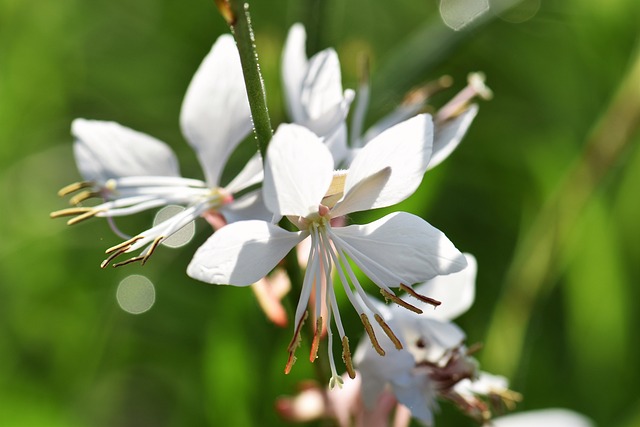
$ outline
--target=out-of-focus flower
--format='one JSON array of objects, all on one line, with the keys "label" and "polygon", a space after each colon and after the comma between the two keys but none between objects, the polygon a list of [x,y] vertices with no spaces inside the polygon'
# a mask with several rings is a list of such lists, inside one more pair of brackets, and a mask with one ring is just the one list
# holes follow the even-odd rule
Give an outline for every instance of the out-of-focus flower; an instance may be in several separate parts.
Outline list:
[{"label": "out-of-focus flower", "polygon": [[[323,322],[329,325],[333,313],[343,348],[343,356],[350,376],[355,377],[348,342],[339,314],[331,275],[333,265],[348,298],[360,316],[374,348],[381,356],[386,353],[378,342],[370,318],[371,314],[395,348],[403,347],[378,310],[366,295],[349,262],[353,261],[380,289],[385,297],[401,303],[390,287],[400,287],[422,301],[434,303],[413,290],[412,285],[440,275],[459,271],[467,265],[465,259],[444,234],[420,218],[404,212],[392,213],[370,224],[335,227],[331,225],[331,219],[359,211],[394,205],[411,195],[420,183],[430,157],[432,136],[431,116],[419,115],[389,129],[370,142],[358,155],[346,171],[333,171],[334,159],[322,141],[310,131],[297,125],[280,125],[267,150],[263,194],[266,206],[278,217],[285,216],[298,228],[297,232],[287,231],[267,221],[245,221],[228,225],[212,236],[196,253],[188,269],[189,276],[206,282],[246,286],[262,278],[298,243],[311,236],[311,248],[294,323],[294,336],[289,347],[288,373],[295,360],[294,352],[299,343],[300,332],[314,283],[326,280],[324,300],[327,307],[327,320],[323,319],[321,313],[322,298],[320,285],[315,287],[315,312],[317,321],[310,359],[315,360]],[[332,374],[331,385],[343,383],[337,373],[332,353],[332,332],[328,326],[329,356]],[[403,306],[418,312],[423,311],[404,301]]]},{"label": "out-of-focus flower", "polygon": [[558,408],[552,408],[554,409],[535,410],[499,417],[492,420],[487,425],[487,427],[585,427],[595,427],[595,424],[585,416],[570,410]]},{"label": "out-of-focus flower", "polygon": [[464,346],[465,334],[459,327],[450,321],[466,311],[473,303],[477,265],[475,259],[470,254],[465,254],[469,266],[460,272],[445,276],[438,276],[415,289],[441,301],[442,305],[418,315],[402,309],[397,306],[382,306],[378,309],[384,313],[391,327],[398,332],[404,348],[382,359],[363,340],[355,353],[354,360],[361,374],[363,403],[368,410],[373,410],[378,398],[390,388],[399,403],[407,407],[412,416],[426,425],[433,425],[433,412],[437,407],[437,399],[446,399],[456,404],[467,414],[481,421],[490,417],[491,413],[487,400],[491,403],[495,400],[510,402],[518,396],[509,391],[503,378],[496,384],[496,377],[478,373],[477,361],[470,356],[473,351]]},{"label": "out-of-focus flower", "polygon": [[[192,79],[182,106],[180,122],[185,137],[196,153],[204,172],[205,180],[183,178],[179,173],[177,157],[166,144],[152,137],[112,122],[78,119],[73,122],[72,133],[75,138],[74,150],[77,166],[84,180],[64,188],[58,193],[62,196],[79,191],[69,202],[76,207],[53,212],[51,217],[72,216],[68,224],[74,224],[91,217],[106,217],[118,235],[128,240],[107,250],[108,257],[102,264],[103,268],[122,254],[140,250],[139,255],[113,265],[121,265],[136,261],[144,263],[162,241],[201,215],[213,215],[212,210],[223,215],[218,224],[248,217],[263,217],[267,212],[261,205],[259,192],[242,194],[248,187],[262,180],[262,165],[257,157],[250,160],[242,171],[224,187],[219,184],[222,171],[231,153],[251,129],[251,117],[238,54],[233,37],[225,34],[218,39]],[[184,211],[130,238],[117,230],[111,219],[175,203],[187,207]],[[96,197],[104,199],[103,203],[92,206],[81,206],[85,201]]]},{"label": "out-of-focus flower", "polygon": [[306,42],[306,33],[303,24],[294,24],[289,31],[282,55],[282,77],[286,103],[290,119],[294,123],[302,125],[324,139],[338,165],[346,154],[346,127],[345,120],[348,114],[350,105],[356,93],[350,89],[343,90],[342,85],[339,59],[334,49],[330,48],[321,51],[307,59],[305,46]]}]

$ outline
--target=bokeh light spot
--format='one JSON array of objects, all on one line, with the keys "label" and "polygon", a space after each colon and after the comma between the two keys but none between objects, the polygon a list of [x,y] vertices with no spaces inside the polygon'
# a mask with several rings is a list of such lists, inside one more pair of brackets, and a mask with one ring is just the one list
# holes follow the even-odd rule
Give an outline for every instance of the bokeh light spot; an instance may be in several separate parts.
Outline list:
[{"label": "bokeh light spot", "polygon": [[[195,234],[195,223],[192,221],[170,236],[161,242],[162,244],[168,247],[177,248],[185,245],[190,242]],[[177,205],[169,205],[159,210],[155,217],[153,224],[154,226],[176,215],[185,210],[185,208]]]},{"label": "bokeh light spot", "polygon": [[484,13],[489,10],[489,0],[441,0],[439,9],[441,17],[446,25],[454,30],[460,30],[472,22]]},{"label": "bokeh light spot", "polygon": [[140,275],[130,275],[121,281],[117,289],[116,298],[120,307],[125,311],[132,314],[140,314],[149,310],[153,305],[155,301],[155,289],[153,284],[147,277]]}]

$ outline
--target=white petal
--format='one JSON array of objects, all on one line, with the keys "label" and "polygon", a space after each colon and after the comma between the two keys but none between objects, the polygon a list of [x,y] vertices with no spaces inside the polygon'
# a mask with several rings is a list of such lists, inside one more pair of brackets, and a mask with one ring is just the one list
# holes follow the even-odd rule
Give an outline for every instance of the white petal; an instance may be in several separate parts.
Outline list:
[{"label": "white petal", "polygon": [[311,213],[318,211],[318,206],[329,187],[333,177],[333,159],[330,152],[317,136],[305,128],[297,125],[289,124],[284,124],[279,126],[268,147],[263,188],[264,197],[266,206],[274,213],[281,215],[293,215],[305,217]]},{"label": "white petal", "polygon": [[415,286],[414,289],[418,293],[442,302],[442,304],[434,309],[432,307],[420,306],[428,317],[444,320],[451,320],[456,318],[467,311],[473,303],[475,296],[475,285],[477,270],[477,261],[473,255],[466,253],[464,255],[467,262],[467,267],[461,271],[447,275],[437,276],[421,285]]},{"label": "white petal", "polygon": [[350,188],[348,192],[344,196],[336,205],[332,210],[332,217],[338,217],[350,213],[369,209],[372,204],[374,204],[386,185],[391,175],[391,168],[387,167],[365,178]]},{"label": "white petal", "polygon": [[478,112],[478,108],[477,104],[473,104],[464,112],[452,120],[440,124],[436,124],[433,146],[433,152],[427,170],[431,169],[438,165],[447,158],[457,147],[460,143]]},{"label": "white petal", "polygon": [[575,412],[565,409],[550,409],[530,411],[517,414],[513,414],[496,418],[492,420],[491,425],[497,427],[538,427],[542,426],[547,427],[595,427],[594,423],[586,417]]},{"label": "white petal", "polygon": [[76,139],[74,145],[74,153],[79,171],[85,180],[103,182],[109,179],[130,176],[180,176],[177,158],[171,149],[164,143],[150,136],[123,126],[114,122],[77,119],[72,122],[72,134]]},{"label": "white petal", "polygon": [[306,236],[300,232],[289,232],[277,226],[264,221],[242,221],[225,226],[211,236],[196,252],[187,269],[187,273],[191,277],[208,283],[229,284],[240,286],[250,285],[262,278],[273,269],[280,260],[298,243]]},{"label": "white petal", "polygon": [[462,270],[466,265],[466,260],[442,232],[432,226],[421,218],[405,212],[397,212],[388,215],[374,222],[364,225],[353,225],[346,227],[332,229],[333,233],[340,238],[355,251],[353,261],[365,272],[370,271],[387,286],[391,287],[422,282],[441,274],[447,274]]},{"label": "white petal", "polygon": [[211,186],[218,186],[220,175],[230,154],[247,135],[252,127],[250,111],[237,48],[231,35],[222,35],[217,40],[195,74],[189,86],[183,102],[180,119],[181,128],[186,138],[195,151],[205,173],[207,183]]},{"label": "white petal", "polygon": [[434,383],[428,378],[426,373],[419,373],[407,377],[403,382],[401,377],[392,384],[393,390],[398,402],[406,406],[411,412],[411,416],[421,421],[423,425],[430,426],[433,424],[433,410],[436,405],[436,392]]},{"label": "white petal", "polygon": [[307,56],[305,52],[306,34],[304,27],[300,24],[294,24],[289,31],[283,52],[282,61],[282,70],[283,84],[289,116],[294,122],[301,123],[306,120],[306,115],[301,104],[301,97],[302,85],[308,66]]},{"label": "white petal", "polygon": [[334,169],[338,169],[343,162],[347,159],[349,152],[347,144],[347,125],[343,122],[334,133],[324,139],[325,145],[329,148],[334,160]]},{"label": "white petal", "polygon": [[357,155],[349,168],[345,185],[345,194],[362,180],[387,167],[391,167],[391,174],[387,183],[370,208],[376,208],[388,206],[398,203],[412,194],[421,182],[431,154],[433,135],[433,125],[431,116],[422,114],[401,123],[385,131],[368,143]]},{"label": "white petal", "polygon": [[428,361],[432,363],[438,363],[446,353],[462,344],[466,337],[464,331],[452,322],[441,321],[422,316],[418,316],[398,306],[394,306],[394,322],[402,332],[405,344],[407,348],[415,358],[417,362]]}]

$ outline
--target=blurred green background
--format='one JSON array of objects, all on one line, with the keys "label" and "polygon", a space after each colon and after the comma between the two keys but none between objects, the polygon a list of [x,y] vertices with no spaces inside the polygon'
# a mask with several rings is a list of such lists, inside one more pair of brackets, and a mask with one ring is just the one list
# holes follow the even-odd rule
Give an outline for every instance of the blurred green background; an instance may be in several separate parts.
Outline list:
[{"label": "blurred green background", "polygon": [[[279,73],[280,51],[289,25],[302,20],[308,24],[313,49],[334,46],[341,57],[344,87],[357,87],[358,51],[370,54],[374,87],[370,123],[390,110],[408,89],[448,73],[455,78],[454,88],[433,98],[433,105],[441,105],[465,84],[467,72],[483,70],[496,97],[483,105],[463,145],[445,164],[428,173],[418,193],[400,208],[419,214],[444,231],[460,249],[475,254],[479,264],[476,304],[457,322],[467,330],[469,342],[485,342],[479,357],[485,369],[511,377],[512,388],[525,395],[520,410],[562,406],[584,413],[603,426],[640,427],[639,311],[640,239],[640,153],[635,147],[639,139],[640,72],[630,70],[638,60],[640,4],[637,0],[531,0],[458,34],[440,24],[437,1],[292,1],[252,2],[252,17],[274,125],[285,120]],[[66,205],[55,191],[79,178],[73,160],[69,125],[75,117],[114,120],[167,141],[178,154],[185,176],[201,177],[195,157],[180,135],[178,116],[183,95],[193,73],[217,36],[227,30],[211,1],[183,2],[164,0],[60,0],[55,2],[0,0],[0,426],[109,426],[282,425],[273,408],[276,396],[294,393],[300,380],[313,377],[313,368],[302,356],[289,377],[282,374],[290,332],[268,324],[249,289],[206,285],[187,278],[185,269],[195,248],[210,234],[203,221],[192,244],[180,249],[161,248],[147,265],[100,270],[104,249],[119,242],[102,219],[69,227],[47,214]],[[124,312],[115,300],[118,283],[131,274],[145,274],[155,285],[156,301],[151,310],[138,316]],[[445,403],[436,419],[438,425],[475,425]],[[355,313],[344,303],[343,317],[353,341],[363,332]],[[153,217],[151,213],[123,221],[122,228],[130,232],[145,229]],[[410,55],[399,49],[413,39]]]}]

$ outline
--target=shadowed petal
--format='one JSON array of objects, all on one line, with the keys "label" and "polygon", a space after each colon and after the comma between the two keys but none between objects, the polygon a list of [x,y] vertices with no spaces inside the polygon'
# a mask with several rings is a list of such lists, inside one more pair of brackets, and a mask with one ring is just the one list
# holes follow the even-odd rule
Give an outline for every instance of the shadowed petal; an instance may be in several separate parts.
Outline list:
[{"label": "shadowed petal", "polygon": [[436,124],[433,146],[433,152],[427,168],[427,170],[434,168],[447,158],[457,147],[460,143],[478,112],[478,106],[474,103],[464,112],[455,118],[440,124]]},{"label": "shadowed petal", "polygon": [[411,195],[420,184],[430,159],[433,139],[433,125],[431,116],[422,114],[405,121],[385,131],[368,143],[358,153],[349,168],[345,185],[345,194],[362,180],[374,174],[387,167],[391,167],[391,174],[385,186],[370,207],[370,209],[394,205]]}]

